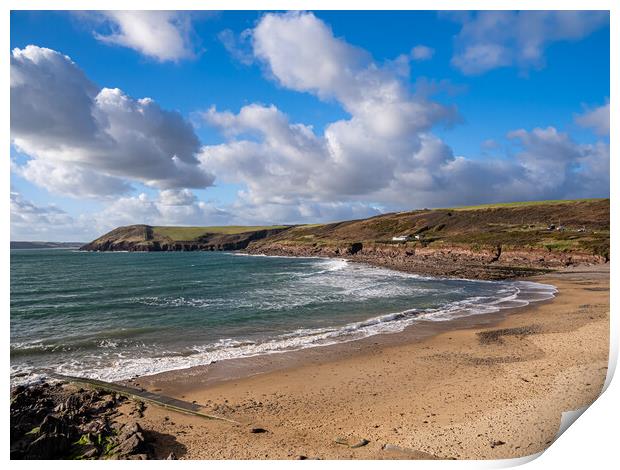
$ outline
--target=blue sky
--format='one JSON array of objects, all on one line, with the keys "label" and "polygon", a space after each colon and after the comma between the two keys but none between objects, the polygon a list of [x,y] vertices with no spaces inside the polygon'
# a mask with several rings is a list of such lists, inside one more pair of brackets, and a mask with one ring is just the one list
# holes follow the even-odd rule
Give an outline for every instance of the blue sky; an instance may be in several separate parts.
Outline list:
[{"label": "blue sky", "polygon": [[301,223],[367,216],[386,211],[521,199],[605,197],[609,194],[609,22],[607,13],[583,12],[475,12],[458,15],[434,12],[327,12],[279,13],[251,12],[137,13],[133,14],[17,11],[11,13],[12,239],[88,239],[116,225],[131,223],[218,225],[224,223]]}]

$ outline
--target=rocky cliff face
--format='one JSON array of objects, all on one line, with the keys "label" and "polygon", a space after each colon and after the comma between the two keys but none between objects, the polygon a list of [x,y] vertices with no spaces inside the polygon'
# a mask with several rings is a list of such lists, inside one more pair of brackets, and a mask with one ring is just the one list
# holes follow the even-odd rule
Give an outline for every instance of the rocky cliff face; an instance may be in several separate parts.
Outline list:
[{"label": "rocky cliff face", "polygon": [[[537,202],[456,209],[421,210],[382,215],[366,219],[334,223],[258,229],[232,233],[208,233],[208,227],[198,229],[192,240],[178,240],[174,240],[162,234],[172,233],[161,228],[139,225],[118,228],[80,248],[85,250],[106,251],[151,251],[246,250],[250,253],[272,255],[341,257],[380,266],[428,275],[489,279],[499,279],[528,275],[572,265],[606,263],[610,258],[609,199]],[[394,242],[393,237],[404,237],[408,242]]]},{"label": "rocky cliff face", "polygon": [[245,248],[252,242],[281,232],[287,229],[268,229],[251,231],[233,234],[215,233],[206,233],[196,239],[185,241],[173,240],[168,237],[155,234],[152,227],[145,225],[135,225],[126,227],[120,227],[85,245],[79,249],[87,251],[205,251],[240,250]]},{"label": "rocky cliff face", "polygon": [[408,272],[427,275],[483,279],[503,279],[533,275],[572,265],[598,264],[607,262],[604,256],[585,253],[566,253],[533,249],[502,249],[500,245],[492,249],[474,249],[457,246],[431,247],[421,247],[414,244],[388,245],[357,243],[328,246],[296,245],[281,243],[270,243],[266,240],[262,243],[250,244],[246,251],[255,254],[295,256],[314,256],[337,257]]}]

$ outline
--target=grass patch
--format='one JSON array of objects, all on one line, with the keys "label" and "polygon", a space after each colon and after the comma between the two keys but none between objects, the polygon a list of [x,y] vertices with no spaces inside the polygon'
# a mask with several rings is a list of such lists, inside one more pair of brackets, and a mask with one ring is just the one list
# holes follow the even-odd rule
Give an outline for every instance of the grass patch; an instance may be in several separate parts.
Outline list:
[{"label": "grass patch", "polygon": [[189,241],[194,240],[207,233],[228,234],[237,234],[254,231],[271,229],[286,228],[286,226],[280,225],[275,226],[215,226],[193,227],[171,226],[157,226],[153,227],[153,234],[167,237],[175,241]]},{"label": "grass patch", "polygon": [[591,198],[589,199],[561,200],[530,201],[502,203],[478,205],[472,206],[462,206],[448,209],[460,211],[467,210],[474,210],[498,208],[524,207],[527,206],[553,205],[562,204],[573,204],[583,202],[593,202],[606,200],[601,198]]},{"label": "grass patch", "polygon": [[27,431],[26,435],[36,435],[40,433],[40,427],[38,426],[33,428],[28,432]]}]

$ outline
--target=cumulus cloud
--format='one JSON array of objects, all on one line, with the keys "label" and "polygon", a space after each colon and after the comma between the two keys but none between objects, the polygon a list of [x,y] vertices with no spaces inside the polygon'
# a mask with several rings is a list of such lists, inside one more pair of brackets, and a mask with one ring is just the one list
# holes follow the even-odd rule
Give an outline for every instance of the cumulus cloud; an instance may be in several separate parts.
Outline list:
[{"label": "cumulus cloud", "polygon": [[530,132],[522,129],[509,132],[508,137],[518,142],[522,150],[517,155],[517,159],[529,184],[535,188],[535,194],[548,195],[557,195],[564,197],[606,196],[609,192],[609,145],[601,142],[594,144],[579,144],[575,142],[565,133],[558,132],[553,126],[546,128],[536,128]]},{"label": "cumulus cloud", "polygon": [[224,209],[218,207],[214,204],[201,201],[188,189],[160,191],[157,197],[150,197],[144,193],[134,196],[122,197],[117,199],[102,211],[92,215],[95,225],[99,227],[101,233],[118,226],[135,224],[164,225],[196,225],[200,226],[226,224],[230,223],[231,215]]},{"label": "cumulus cloud", "polygon": [[575,116],[575,122],[580,126],[593,129],[598,134],[602,136],[609,135],[610,131],[610,103],[607,102],[603,105],[591,109],[587,109],[581,114]]},{"label": "cumulus cloud", "polygon": [[182,12],[158,11],[107,11],[98,13],[103,20],[103,25],[110,31],[105,33],[95,31],[94,35],[96,39],[104,43],[131,48],[146,56],[161,62],[170,61],[176,62],[183,59],[193,58],[195,56],[194,47],[191,40],[192,28],[192,21],[188,13]]},{"label": "cumulus cloud", "polygon": [[544,52],[548,45],[554,42],[581,39],[600,27],[609,24],[609,13],[604,11],[482,11],[474,13],[467,13],[451,16],[462,24],[462,28],[455,40],[455,52],[451,63],[467,75],[481,74],[495,68],[514,65],[524,69],[532,67],[541,67],[545,64]]},{"label": "cumulus cloud", "polygon": [[[11,191],[10,196],[10,236],[11,240],[25,240],[32,241],[39,240],[43,241],[54,240],[59,240],[58,235],[64,232],[68,234],[75,230],[75,219],[59,208],[53,205],[39,206],[27,200],[19,192]],[[65,240],[77,240],[77,238],[65,238]]]},{"label": "cumulus cloud", "polygon": [[[314,95],[321,100],[337,103],[349,116],[328,124],[320,132],[307,124],[293,121],[277,106],[253,103],[236,110],[220,110],[213,106],[200,114],[205,123],[220,130],[223,142],[201,147],[192,128],[178,113],[162,109],[150,99],[133,99],[117,89],[101,88],[91,82],[70,59],[54,51],[33,46],[14,51],[11,60],[11,119],[13,144],[30,157],[24,164],[12,163],[12,171],[48,190],[76,196],[123,196],[109,202],[101,212],[74,218],[73,225],[99,234],[119,225],[142,223],[157,225],[206,225],[322,222],[365,217],[392,210],[520,200],[607,196],[609,191],[609,145],[603,142],[581,145],[553,127],[515,130],[508,135],[515,148],[510,158],[474,159],[455,154],[450,147],[432,132],[437,125],[450,124],[458,117],[456,110],[433,101],[433,91],[442,85],[418,83],[413,87],[399,66],[400,60],[379,64],[367,52],[336,36],[328,25],[310,13],[265,14],[244,40],[267,76],[284,88]],[[224,206],[199,200],[191,190],[213,184],[212,171],[222,180],[241,185],[236,202]],[[604,113],[591,109],[575,119],[582,125],[604,130]],[[61,227],[71,223],[70,217],[47,206],[42,213]],[[157,195],[130,195],[133,181],[158,189]],[[506,65],[517,61],[512,52],[506,56]],[[496,145],[489,141],[482,146],[491,151]],[[413,56],[402,54],[407,66]],[[500,43],[497,58],[505,54]],[[16,212],[28,214],[28,205]]]},{"label": "cumulus cloud", "polygon": [[131,187],[129,181],[137,181],[159,189],[184,188],[203,188],[212,184],[214,177],[199,166],[195,155],[201,146],[192,127],[178,112],[163,109],[150,98],[135,99],[115,88],[100,88],[90,81],[70,58],[52,50],[28,45],[25,49],[14,49],[11,56],[11,139],[16,148],[32,158],[22,166],[14,165],[14,170],[33,182],[55,192],[77,196],[104,196],[127,192]]},{"label": "cumulus cloud", "polygon": [[331,123],[320,136],[310,126],[290,122],[287,116],[275,107],[256,104],[245,106],[237,113],[212,109],[202,114],[206,122],[221,129],[230,141],[223,144],[203,147],[200,160],[224,179],[242,182],[248,186],[248,197],[257,203],[299,203],[300,198],[317,203],[368,195],[390,184],[403,159],[410,159],[421,149],[421,137],[436,124],[453,120],[456,111],[411,93],[399,75],[390,67],[379,67],[366,52],[336,37],[327,25],[310,13],[265,14],[252,33],[254,53],[271,77],[287,88],[311,93],[324,100],[336,100],[350,114],[350,118]]},{"label": "cumulus cloud", "polygon": [[428,60],[432,58],[435,52],[433,48],[423,45],[418,45],[413,47],[411,51],[411,58],[419,61]]},{"label": "cumulus cloud", "polygon": [[368,215],[378,210],[396,210],[423,206],[432,207],[495,201],[570,197],[606,192],[605,162],[610,158],[605,144],[580,145],[553,128],[516,131],[510,134],[518,150],[516,158],[476,160],[453,154],[452,149],[432,133],[433,125],[454,119],[455,111],[432,102],[427,94],[412,94],[399,74],[390,67],[380,67],[366,52],[336,37],[327,25],[310,13],[265,14],[252,33],[254,52],[271,78],[287,88],[316,95],[319,99],[337,101],[351,117],[328,124],[322,134],[305,124],[291,122],[286,114],[273,105],[250,104],[236,112],[220,111],[213,107],[201,114],[206,123],[220,129],[228,142],[203,147],[199,159],[222,178],[246,186],[239,199],[246,206],[280,214],[284,221],[300,218],[303,211],[329,211],[327,204],[353,205],[364,201],[356,210]]},{"label": "cumulus cloud", "polygon": [[119,226],[137,224],[164,225],[216,225],[229,224],[236,221],[236,216],[212,203],[201,201],[188,189],[181,190],[162,190],[153,198],[144,193],[138,195],[117,198],[101,210],[77,216],[73,216],[53,205],[39,206],[27,200],[17,192],[11,191],[11,240],[77,241],[88,241]]}]

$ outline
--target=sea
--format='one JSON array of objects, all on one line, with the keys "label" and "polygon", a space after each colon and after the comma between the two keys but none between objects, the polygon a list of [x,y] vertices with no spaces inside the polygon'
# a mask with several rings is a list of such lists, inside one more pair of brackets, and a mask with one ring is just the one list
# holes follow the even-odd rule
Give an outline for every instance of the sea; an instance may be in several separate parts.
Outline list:
[{"label": "sea", "polygon": [[223,252],[85,252],[69,249],[11,249],[10,288],[10,355],[12,384],[33,382],[54,373],[113,381],[232,359],[311,348],[356,340],[374,335],[397,333],[422,321],[444,322],[455,318],[496,312],[552,298],[556,292],[554,286],[525,281],[487,281],[425,277],[337,259],[254,256]]}]

